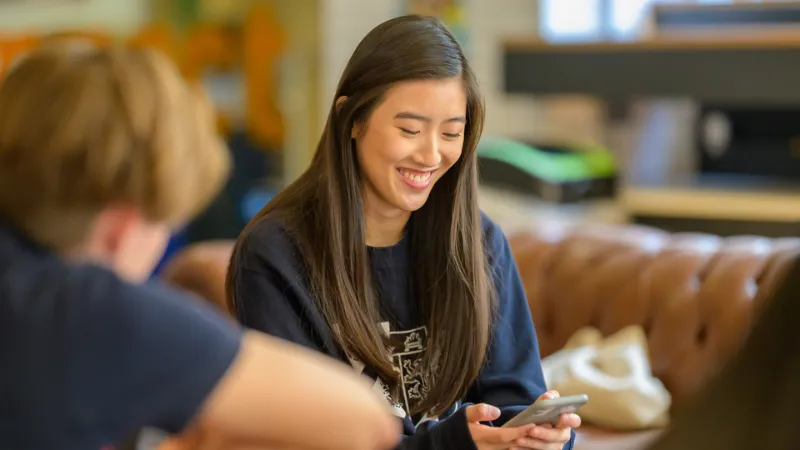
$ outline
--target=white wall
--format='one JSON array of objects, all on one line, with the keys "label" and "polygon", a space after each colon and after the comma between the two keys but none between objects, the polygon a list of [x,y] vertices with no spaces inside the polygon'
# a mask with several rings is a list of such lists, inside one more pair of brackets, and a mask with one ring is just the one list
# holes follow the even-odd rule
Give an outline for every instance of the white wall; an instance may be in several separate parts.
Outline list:
[{"label": "white wall", "polygon": [[65,29],[90,27],[123,35],[135,32],[145,21],[149,14],[148,2],[144,0],[50,0],[52,1],[30,2],[22,1],[0,6],[0,32],[4,33],[23,32],[32,30],[45,32]]},{"label": "white wall", "polygon": [[539,0],[471,0],[468,16],[468,22],[473,35],[471,51],[471,61],[479,79],[486,98],[487,112],[485,133],[538,141],[544,141],[565,139],[593,140],[602,138],[602,109],[598,103],[588,98],[575,97],[556,100],[535,99],[524,95],[510,95],[503,92],[503,40],[509,37],[537,36],[539,27]]},{"label": "white wall", "polygon": [[281,66],[280,108],[284,116],[285,136],[283,159],[285,177],[284,182],[292,181],[308,167],[318,140],[321,126],[318,112],[323,104],[319,91],[320,85],[320,54],[319,50],[321,17],[318,13],[324,0],[302,0],[292,4],[278,0],[274,0],[287,34],[287,46]]},{"label": "white wall", "polygon": [[399,0],[323,0],[321,7],[321,67],[320,88],[322,125],[326,119],[339,78],[350,56],[359,42],[372,28],[396,15],[398,8]]}]

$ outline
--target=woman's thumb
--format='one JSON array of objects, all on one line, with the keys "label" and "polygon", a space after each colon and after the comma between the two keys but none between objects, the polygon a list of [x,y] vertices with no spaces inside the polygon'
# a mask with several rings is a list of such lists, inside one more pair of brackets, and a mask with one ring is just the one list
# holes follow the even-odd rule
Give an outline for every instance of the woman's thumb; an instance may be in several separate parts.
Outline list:
[{"label": "woman's thumb", "polygon": [[472,423],[492,421],[500,417],[501,411],[497,408],[487,404],[478,404],[467,407],[466,412],[466,417],[468,422]]}]

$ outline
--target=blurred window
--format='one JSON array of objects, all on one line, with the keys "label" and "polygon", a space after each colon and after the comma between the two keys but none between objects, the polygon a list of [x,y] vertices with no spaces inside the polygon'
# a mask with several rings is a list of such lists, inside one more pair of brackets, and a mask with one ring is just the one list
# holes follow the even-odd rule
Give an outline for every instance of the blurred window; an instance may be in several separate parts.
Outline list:
[{"label": "blurred window", "polygon": [[568,42],[614,40],[627,40],[636,38],[642,30],[650,7],[653,3],[697,3],[701,4],[722,3],[730,3],[735,0],[540,0],[540,26],[542,38],[552,42]]}]

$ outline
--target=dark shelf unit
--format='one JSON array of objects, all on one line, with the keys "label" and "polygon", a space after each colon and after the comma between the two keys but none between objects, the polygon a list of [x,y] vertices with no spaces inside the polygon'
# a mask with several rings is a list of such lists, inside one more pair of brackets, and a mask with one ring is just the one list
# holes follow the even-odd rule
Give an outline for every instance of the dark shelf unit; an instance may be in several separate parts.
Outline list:
[{"label": "dark shelf unit", "polygon": [[688,31],[695,29],[712,29],[723,30],[727,29],[736,33],[740,33],[743,27],[751,28],[755,27],[764,30],[768,30],[785,26],[796,26],[800,21],[800,4],[783,1],[762,1],[758,3],[707,4],[667,3],[658,3],[654,5],[651,12],[655,28],[660,31],[669,30],[675,31],[679,30]]},{"label": "dark shelf unit", "polygon": [[639,97],[688,97],[703,102],[731,104],[784,105],[791,108],[800,104],[800,33],[789,36],[779,36],[768,39],[726,39],[691,41],[680,39],[657,39],[634,43],[548,44],[535,39],[516,39],[505,42],[504,65],[504,88],[507,93],[542,95],[582,94],[595,96],[612,101],[625,101]]}]

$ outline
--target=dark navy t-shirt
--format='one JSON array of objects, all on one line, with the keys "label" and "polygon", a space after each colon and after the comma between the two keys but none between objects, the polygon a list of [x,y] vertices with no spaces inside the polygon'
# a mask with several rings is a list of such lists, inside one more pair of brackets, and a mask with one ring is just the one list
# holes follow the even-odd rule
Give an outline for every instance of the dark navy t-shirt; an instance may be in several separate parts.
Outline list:
[{"label": "dark navy t-shirt", "polygon": [[[483,236],[498,295],[498,306],[488,355],[479,377],[470,388],[465,398],[439,417],[411,417],[407,413],[414,402],[421,400],[429,389],[427,373],[420,368],[429,330],[423,322],[410,288],[410,238],[403,238],[396,246],[368,249],[384,320],[377,325],[390,337],[392,362],[401,375],[400,398],[394,398],[373,369],[351,359],[335,343],[333,326],[327,323],[312,296],[302,258],[290,234],[279,221],[269,220],[258,224],[244,240],[242,250],[237,256],[238,272],[234,275],[238,318],[244,325],[299,344],[352,364],[357,371],[376,380],[374,390],[383,392],[402,421],[405,437],[398,448],[405,450],[464,450],[475,449],[465,418],[465,407],[470,404],[486,403],[499,407],[503,415],[494,425],[500,425],[534,402],[546,389],[535,332],[523,286],[508,243],[501,229],[486,216],[482,215]],[[571,450],[575,435],[564,447]]]},{"label": "dark navy t-shirt", "polygon": [[158,284],[142,286],[125,283],[108,270],[89,264],[68,264],[53,254],[37,247],[7,228],[0,227],[0,449],[95,450],[118,443],[129,433],[144,426],[154,426],[170,432],[179,432],[186,426],[236,357],[241,339],[241,330],[197,299]]}]

